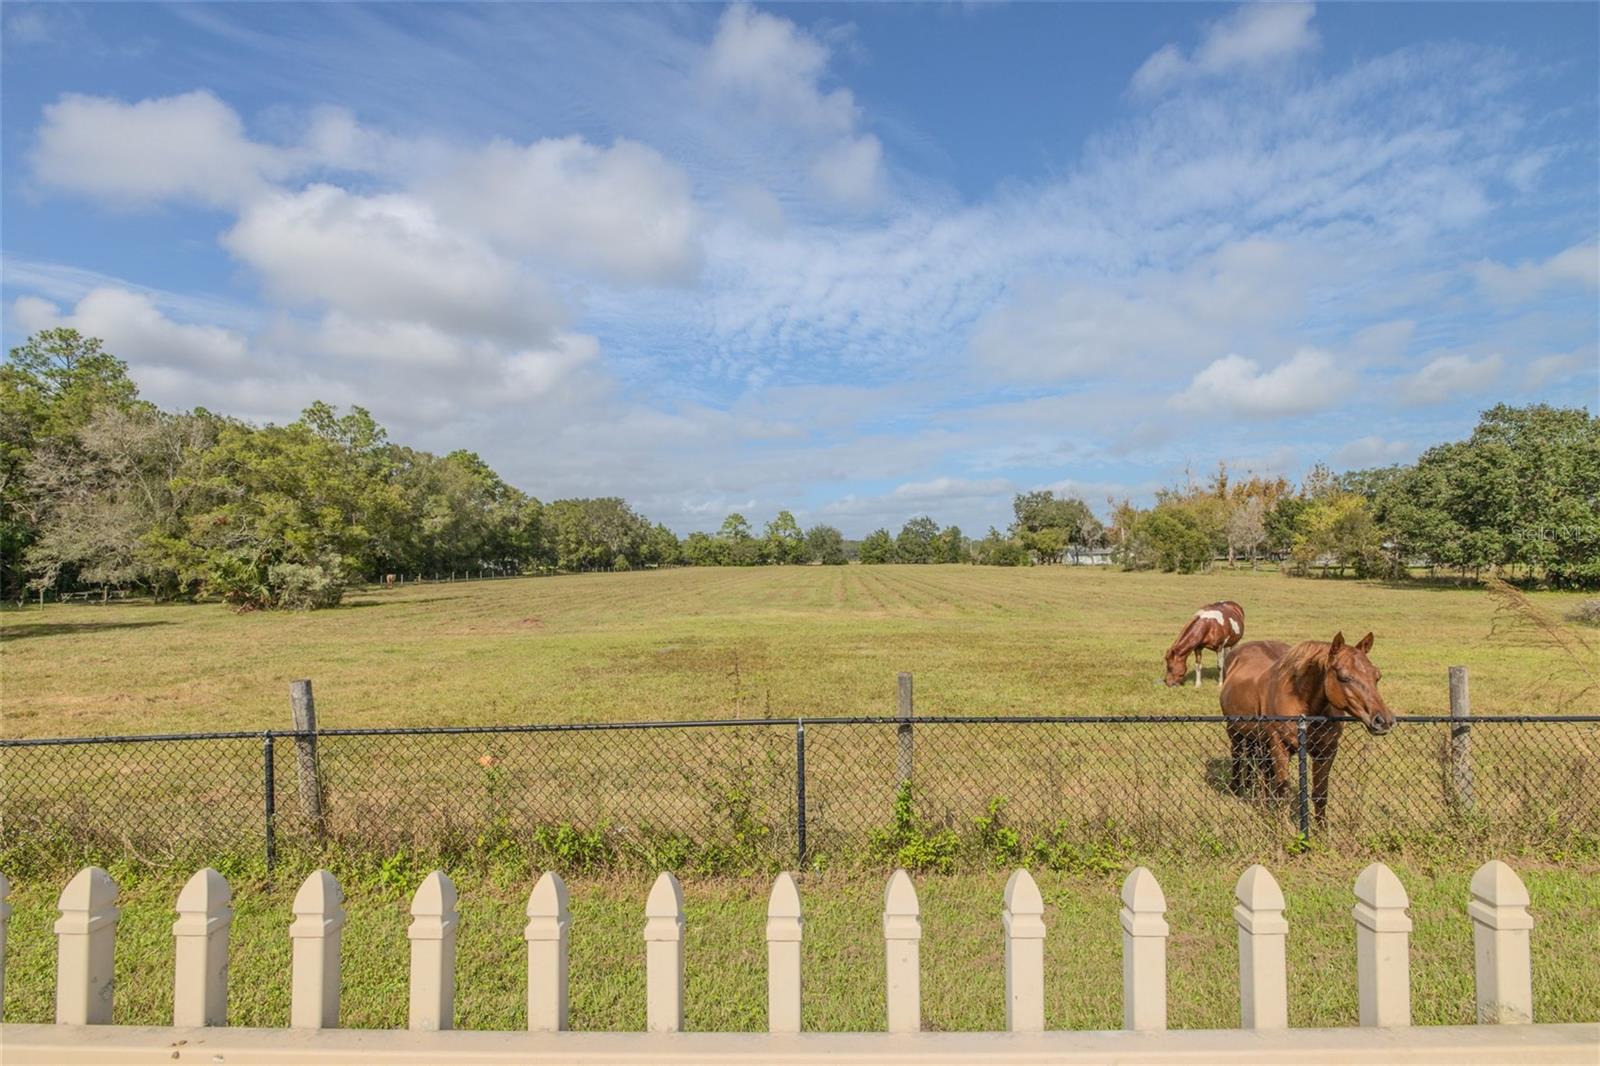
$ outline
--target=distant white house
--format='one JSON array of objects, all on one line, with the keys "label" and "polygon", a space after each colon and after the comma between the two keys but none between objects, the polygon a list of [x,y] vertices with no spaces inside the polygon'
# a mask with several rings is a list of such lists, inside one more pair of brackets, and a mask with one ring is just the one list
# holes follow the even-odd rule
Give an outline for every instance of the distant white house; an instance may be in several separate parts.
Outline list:
[{"label": "distant white house", "polygon": [[1108,548],[1088,548],[1068,551],[1065,560],[1069,565],[1090,566],[1101,566],[1113,564],[1112,549]]}]

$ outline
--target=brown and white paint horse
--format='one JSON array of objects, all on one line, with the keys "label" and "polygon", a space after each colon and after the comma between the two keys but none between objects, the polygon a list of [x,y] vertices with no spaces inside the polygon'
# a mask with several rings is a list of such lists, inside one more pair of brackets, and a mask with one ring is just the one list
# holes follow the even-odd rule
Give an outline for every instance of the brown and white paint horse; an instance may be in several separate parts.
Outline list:
[{"label": "brown and white paint horse", "polygon": [[1220,700],[1231,745],[1230,791],[1241,795],[1247,790],[1246,775],[1256,772],[1265,780],[1269,794],[1282,797],[1290,791],[1290,759],[1299,752],[1298,717],[1335,720],[1308,722],[1306,737],[1311,776],[1310,792],[1318,822],[1325,820],[1330,772],[1339,744],[1345,719],[1355,719],[1376,737],[1390,732],[1396,720],[1377,689],[1381,673],[1368,656],[1375,640],[1371,632],[1356,644],[1348,644],[1338,632],[1329,643],[1310,641],[1293,646],[1277,641],[1249,642],[1236,650],[1234,665],[1221,687]]},{"label": "brown and white paint horse", "polygon": [[1170,687],[1182,684],[1187,673],[1186,662],[1191,653],[1195,655],[1196,685],[1200,684],[1201,649],[1211,649],[1219,654],[1219,682],[1226,663],[1226,650],[1241,641],[1244,631],[1244,613],[1240,605],[1232,601],[1220,601],[1206,605],[1197,611],[1166,653],[1166,671],[1165,684]]}]

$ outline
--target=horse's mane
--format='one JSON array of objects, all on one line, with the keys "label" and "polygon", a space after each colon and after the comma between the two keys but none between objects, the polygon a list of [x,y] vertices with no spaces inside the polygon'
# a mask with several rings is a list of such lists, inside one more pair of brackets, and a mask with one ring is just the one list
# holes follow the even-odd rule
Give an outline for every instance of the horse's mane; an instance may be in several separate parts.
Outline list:
[{"label": "horse's mane", "polygon": [[1322,700],[1322,681],[1327,668],[1327,656],[1331,646],[1328,642],[1306,641],[1292,646],[1274,665],[1274,672],[1284,679],[1297,696],[1310,708],[1315,707]]}]

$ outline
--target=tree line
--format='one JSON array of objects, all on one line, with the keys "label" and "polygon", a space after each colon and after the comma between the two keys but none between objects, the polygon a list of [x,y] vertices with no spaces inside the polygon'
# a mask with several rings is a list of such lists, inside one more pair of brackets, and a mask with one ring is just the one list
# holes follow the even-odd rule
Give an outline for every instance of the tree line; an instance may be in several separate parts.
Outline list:
[{"label": "tree line", "polygon": [[9,596],[45,589],[124,588],[168,598],[216,597],[238,609],[329,606],[357,580],[463,571],[619,570],[665,566],[923,563],[1052,564],[1099,552],[1129,568],[1187,571],[1272,558],[1294,573],[1350,571],[1362,576],[1399,576],[1417,565],[1471,574],[1491,572],[1564,586],[1600,586],[1600,421],[1581,409],[1499,406],[1485,413],[1471,439],[1430,448],[1415,464],[1336,474],[1318,466],[1297,486],[1282,478],[1231,478],[1226,470],[1160,492],[1149,509],[1110,500],[1110,523],[1103,525],[1084,500],[1043,490],[1016,495],[1011,526],[974,540],[924,514],[853,543],[831,524],[803,528],[783,509],[758,532],[743,514],[730,514],[716,533],[677,534],[614,497],[542,501],[508,484],[477,455],[463,449],[441,456],[394,443],[367,411],[314,403],[290,424],[260,426],[206,411],[166,412],[139,398],[125,364],[70,328],[30,336],[0,368],[0,582]]}]

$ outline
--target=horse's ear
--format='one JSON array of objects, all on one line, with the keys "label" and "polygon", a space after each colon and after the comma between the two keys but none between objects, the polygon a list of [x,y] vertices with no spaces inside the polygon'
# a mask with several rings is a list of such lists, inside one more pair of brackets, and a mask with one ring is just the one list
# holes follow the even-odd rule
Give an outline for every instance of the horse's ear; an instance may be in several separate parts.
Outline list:
[{"label": "horse's ear", "polygon": [[1341,631],[1336,633],[1331,642],[1330,649],[1330,654],[1335,654],[1341,650],[1345,645],[1345,640]]},{"label": "horse's ear", "polygon": [[1369,653],[1374,643],[1374,634],[1370,631],[1354,646],[1364,654]]}]

